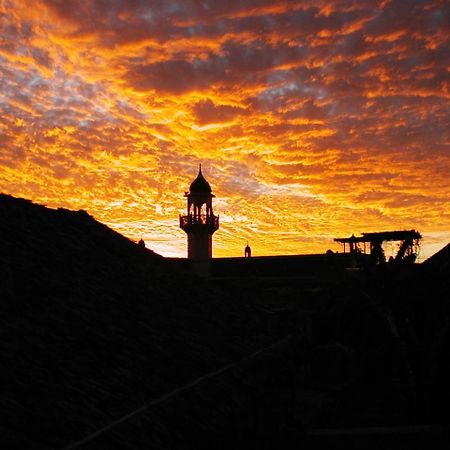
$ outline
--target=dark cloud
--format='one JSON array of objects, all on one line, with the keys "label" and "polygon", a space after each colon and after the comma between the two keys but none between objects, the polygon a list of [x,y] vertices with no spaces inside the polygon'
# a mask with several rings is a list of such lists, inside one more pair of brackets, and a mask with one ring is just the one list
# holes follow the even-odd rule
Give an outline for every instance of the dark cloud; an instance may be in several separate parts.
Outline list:
[{"label": "dark cloud", "polygon": [[128,70],[124,78],[131,86],[140,91],[155,90],[166,92],[179,93],[208,88],[217,83],[221,85],[231,86],[237,82],[241,85],[254,84],[262,81],[265,71],[279,64],[289,61],[289,53],[294,54],[296,50],[291,50],[287,47],[272,49],[261,42],[257,42],[250,45],[241,45],[234,42],[226,42],[219,55],[211,53],[205,58],[196,58],[191,61],[183,59],[175,59],[151,64],[137,65]]},{"label": "dark cloud", "polygon": [[43,49],[36,47],[35,47],[31,49],[31,53],[33,57],[37,64],[44,66],[47,68],[51,68],[52,64],[52,61],[50,56],[48,52]]},{"label": "dark cloud", "polygon": [[414,32],[431,34],[436,33],[439,29],[449,25],[445,18],[448,17],[448,10],[441,1],[418,0],[412,1],[391,1],[385,2],[384,7],[377,10],[377,14],[366,24],[365,31],[368,35],[379,36],[387,36],[404,31],[413,30]]},{"label": "dark cloud", "polygon": [[200,61],[192,63],[182,60],[172,60],[160,63],[137,66],[128,71],[124,77],[128,84],[138,91],[145,91],[154,90],[167,93],[173,93],[177,94],[198,89],[202,89],[207,87],[213,82],[218,79],[218,74],[210,67]]},{"label": "dark cloud", "polygon": [[193,109],[197,121],[201,124],[223,122],[229,121],[238,116],[247,113],[246,109],[241,107],[226,105],[216,105],[209,99],[198,102]]}]

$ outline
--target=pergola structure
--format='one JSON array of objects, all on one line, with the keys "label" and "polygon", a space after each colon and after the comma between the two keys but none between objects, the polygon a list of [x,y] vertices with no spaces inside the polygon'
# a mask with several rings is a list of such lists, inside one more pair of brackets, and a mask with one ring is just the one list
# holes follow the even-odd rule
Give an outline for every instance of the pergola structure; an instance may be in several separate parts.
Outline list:
[{"label": "pergola structure", "polygon": [[[348,252],[354,255],[361,253],[367,254],[366,244],[369,244],[371,260],[376,264],[381,264],[386,262],[386,258],[382,246],[383,242],[392,241],[396,241],[400,242],[399,249],[393,260],[397,262],[403,261],[414,262],[416,258],[421,236],[419,232],[415,230],[404,230],[400,231],[390,231],[366,233],[362,233],[362,236],[357,237],[353,235],[347,238],[335,238],[334,241],[342,243],[344,247],[344,253],[346,253],[348,244]],[[359,249],[358,243],[364,243],[363,249]]]}]

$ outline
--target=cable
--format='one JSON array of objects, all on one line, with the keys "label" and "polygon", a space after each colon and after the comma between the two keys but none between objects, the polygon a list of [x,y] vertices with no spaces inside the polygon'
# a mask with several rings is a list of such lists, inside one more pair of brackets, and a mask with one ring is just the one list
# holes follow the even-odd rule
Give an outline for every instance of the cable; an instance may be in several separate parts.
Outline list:
[{"label": "cable", "polygon": [[267,347],[260,349],[236,362],[230,363],[214,371],[200,377],[157,398],[139,408],[116,420],[92,433],[84,438],[65,447],[64,450],[73,450],[90,441],[91,441],[107,431],[135,416],[163,402],[179,393],[191,388],[205,380],[221,374],[246,359],[251,359],[260,354],[275,347],[285,341],[289,340],[293,336],[291,334],[270,345]]}]

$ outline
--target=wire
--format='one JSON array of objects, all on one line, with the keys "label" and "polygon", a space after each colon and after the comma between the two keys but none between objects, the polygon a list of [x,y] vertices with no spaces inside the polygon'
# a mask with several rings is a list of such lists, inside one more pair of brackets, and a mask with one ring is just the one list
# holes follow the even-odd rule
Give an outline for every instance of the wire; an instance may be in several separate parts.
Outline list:
[{"label": "wire", "polygon": [[291,334],[268,346],[260,349],[248,356],[241,359],[241,360],[230,363],[214,371],[200,377],[157,398],[122,417],[101,428],[82,439],[71,444],[64,448],[64,450],[70,450],[75,449],[89,442],[118,425],[143,412],[152,407],[156,406],[181,392],[193,387],[203,381],[218,375],[235,366],[244,360],[253,358],[258,355],[277,346],[281,343],[290,339],[293,335]]}]

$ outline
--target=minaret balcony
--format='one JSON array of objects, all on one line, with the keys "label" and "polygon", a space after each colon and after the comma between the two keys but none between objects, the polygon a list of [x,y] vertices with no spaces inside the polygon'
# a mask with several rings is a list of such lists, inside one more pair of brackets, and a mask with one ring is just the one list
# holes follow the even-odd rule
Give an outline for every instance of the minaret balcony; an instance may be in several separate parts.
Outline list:
[{"label": "minaret balcony", "polygon": [[212,232],[216,231],[219,227],[219,217],[214,215],[209,216],[205,215],[195,216],[192,214],[180,216],[180,228],[186,231],[197,228],[202,228],[206,227]]}]

